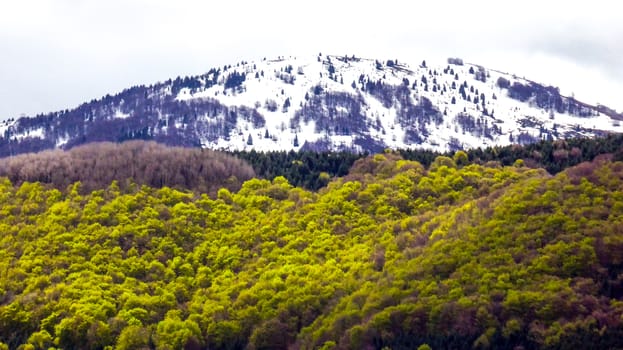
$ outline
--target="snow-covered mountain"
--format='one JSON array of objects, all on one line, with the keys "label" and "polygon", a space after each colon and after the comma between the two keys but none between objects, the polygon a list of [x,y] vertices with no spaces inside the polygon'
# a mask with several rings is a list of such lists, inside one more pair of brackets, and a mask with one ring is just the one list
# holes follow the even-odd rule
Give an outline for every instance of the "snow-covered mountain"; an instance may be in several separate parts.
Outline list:
[{"label": "snow-covered mountain", "polygon": [[444,151],[458,149],[533,142],[545,138],[555,139],[576,136],[593,136],[607,132],[622,132],[621,116],[605,106],[593,106],[560,95],[558,89],[454,58],[441,62],[405,62],[394,59],[375,60],[346,56],[319,55],[310,57],[283,57],[216,68],[201,76],[179,78],[148,86],[137,86],[84,104],[75,109],[6,121],[0,127],[0,156],[60,147],[67,148],[92,141],[121,141],[129,139],[151,139],[173,145],[198,146],[215,149],[242,150],[342,149],[360,151],[378,151],[384,148],[421,148]]}]

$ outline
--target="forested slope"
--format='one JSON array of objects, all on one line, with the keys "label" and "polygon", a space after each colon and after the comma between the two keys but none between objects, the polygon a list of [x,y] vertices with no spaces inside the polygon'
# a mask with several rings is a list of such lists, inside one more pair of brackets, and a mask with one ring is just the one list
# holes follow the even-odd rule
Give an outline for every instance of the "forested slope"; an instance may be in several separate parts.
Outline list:
[{"label": "forested slope", "polygon": [[622,348],[623,338],[623,163],[606,160],[578,165],[553,176],[541,169],[522,168],[521,161],[510,167],[466,165],[460,153],[454,158],[437,157],[428,168],[390,153],[356,160],[348,175],[315,192],[293,187],[282,176],[271,180],[249,179],[237,193],[221,188],[216,198],[169,189],[131,186],[122,191],[116,184],[84,194],[78,182],[65,192],[26,182],[16,186],[6,179],[0,183],[0,340],[10,348],[27,348],[100,349],[109,346],[119,349],[245,349],[414,349],[426,343],[435,349],[506,348],[545,349]]},{"label": "forested slope", "polygon": [[[616,160],[623,160],[623,134],[609,134],[602,137],[590,138],[572,138],[564,140],[545,140],[525,145],[515,145],[470,149],[462,151],[443,153],[419,149],[404,149],[397,151],[405,159],[417,161],[427,167],[439,156],[454,156],[457,152],[466,153],[467,159],[461,157],[462,165],[469,163],[484,164],[491,161],[498,162],[502,165],[513,165],[516,160],[522,160],[527,166],[535,168],[543,168],[551,174],[555,174],[569,167],[574,166],[582,162],[591,161],[598,156],[606,154],[613,155]],[[271,179],[277,176],[284,176],[291,184],[313,190],[323,187],[335,176],[345,176],[352,164],[357,160],[369,156],[367,153],[357,154],[346,152],[279,151],[273,152],[258,152],[252,151],[233,152],[232,154],[248,162],[253,168],[259,177]]]},{"label": "forested slope", "polygon": [[138,140],[121,143],[103,142],[92,143],[73,148],[67,151],[55,150],[24,154],[13,157],[0,158],[0,176],[8,177],[15,185],[26,181],[43,183],[64,191],[72,183],[81,181],[81,191],[90,191],[107,188],[115,179],[122,189],[132,185],[146,185],[158,188],[165,186],[215,194],[218,189],[225,187],[231,190],[237,190],[244,181],[252,178],[256,175],[250,165],[236,157],[220,152],[196,148],[170,147],[151,141]]}]

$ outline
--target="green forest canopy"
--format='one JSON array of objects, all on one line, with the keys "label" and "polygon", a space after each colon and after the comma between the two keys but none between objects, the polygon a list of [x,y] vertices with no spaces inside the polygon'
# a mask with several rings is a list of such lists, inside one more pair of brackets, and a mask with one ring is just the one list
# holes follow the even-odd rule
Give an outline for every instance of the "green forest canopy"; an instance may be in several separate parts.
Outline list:
[{"label": "green forest canopy", "polygon": [[247,180],[237,192],[221,188],[215,197],[167,187],[130,186],[121,190],[115,181],[106,188],[85,192],[77,181],[64,192],[31,181],[15,184],[5,178],[0,183],[0,340],[5,348],[120,349],[156,348],[161,349],[356,349],[475,348],[623,348],[623,163],[604,159],[581,164],[554,175],[516,162],[514,166],[468,164],[462,155],[436,157],[428,167],[389,152],[356,160],[346,176],[331,181],[317,193],[293,186],[283,177]]}]

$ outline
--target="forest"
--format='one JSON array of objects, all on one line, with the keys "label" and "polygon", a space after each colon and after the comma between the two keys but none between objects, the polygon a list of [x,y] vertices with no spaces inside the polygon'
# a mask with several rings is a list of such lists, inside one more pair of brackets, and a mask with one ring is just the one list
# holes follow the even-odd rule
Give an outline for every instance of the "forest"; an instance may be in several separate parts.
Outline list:
[{"label": "forest", "polygon": [[[186,187],[191,182],[151,183],[128,170],[121,181],[103,176],[98,184],[72,178],[54,183],[26,176],[26,162],[13,164],[0,183],[0,349],[513,349],[623,348],[623,164],[614,152],[580,162],[589,152],[606,153],[606,145],[597,151],[578,140],[528,150],[551,156],[552,165],[564,158],[553,156],[557,149],[568,151],[564,165],[548,172],[532,158],[509,160],[525,151],[511,148],[508,158],[489,159],[487,154],[507,155],[500,149],[439,155],[388,151],[382,154],[353,156],[346,170],[333,154],[296,160],[294,152],[287,160],[293,166],[309,165],[322,181],[309,184],[304,176],[296,186],[282,175],[263,176],[271,166],[254,174],[241,163],[234,163],[248,175],[238,186],[222,187],[210,194],[205,185]],[[141,169],[141,147],[158,148],[153,143],[113,146],[136,150],[135,169]],[[68,164],[91,158],[66,155]],[[199,154],[187,159],[187,166],[197,166]],[[283,171],[290,177],[297,171]]]},{"label": "forest", "polygon": [[[428,150],[414,149],[402,149],[397,151],[404,159],[417,161],[427,167],[439,156],[455,157],[458,153],[459,165],[464,165],[473,163],[482,165],[491,162],[496,162],[500,165],[509,166],[520,160],[528,167],[545,169],[551,174],[555,174],[567,168],[583,162],[590,161],[599,156],[608,154],[613,156],[615,160],[623,160],[623,134],[609,134],[603,137],[591,138],[572,138],[564,140],[544,140],[533,144],[489,147],[453,152],[441,153]],[[344,176],[356,160],[367,157],[368,153],[359,154],[348,152],[277,151],[264,153],[251,150],[232,152],[231,154],[248,162],[253,168],[259,178],[271,179],[277,176],[284,176],[290,184],[313,190],[317,190],[327,184],[331,178]]]},{"label": "forest", "polygon": [[81,192],[87,192],[105,188],[115,180],[122,189],[135,185],[145,185],[157,188],[165,186],[207,193],[215,195],[220,188],[239,189],[242,182],[256,176],[251,166],[241,159],[219,152],[195,148],[169,147],[150,141],[135,140],[118,144],[110,142],[91,143],[73,148],[67,151],[59,150],[50,150],[37,153],[29,153],[7,158],[0,158],[0,175],[8,178],[13,183],[18,185],[24,182],[41,182],[63,191],[70,185],[79,181]]}]

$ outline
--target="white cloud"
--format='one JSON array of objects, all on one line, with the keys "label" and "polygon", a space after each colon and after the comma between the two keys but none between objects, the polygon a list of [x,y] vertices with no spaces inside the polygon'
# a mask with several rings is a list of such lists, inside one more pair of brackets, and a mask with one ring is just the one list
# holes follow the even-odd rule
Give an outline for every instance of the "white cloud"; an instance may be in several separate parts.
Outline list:
[{"label": "white cloud", "polygon": [[162,0],[27,0],[3,3],[0,16],[0,119],[23,113],[32,114],[73,107],[82,102],[138,84],[147,84],[181,75],[199,74],[215,66],[280,55],[299,55],[317,53],[344,53],[383,59],[392,58],[416,61],[455,56],[490,67],[513,72],[544,83],[558,86],[589,102],[600,102],[622,110],[623,70],[618,61],[623,55],[623,28],[610,1],[594,0],[590,2],[525,0],[520,2],[487,1],[483,0],[407,2],[394,0],[378,1],[326,0],[302,1],[264,0],[203,1],[195,0],[166,1]]}]

